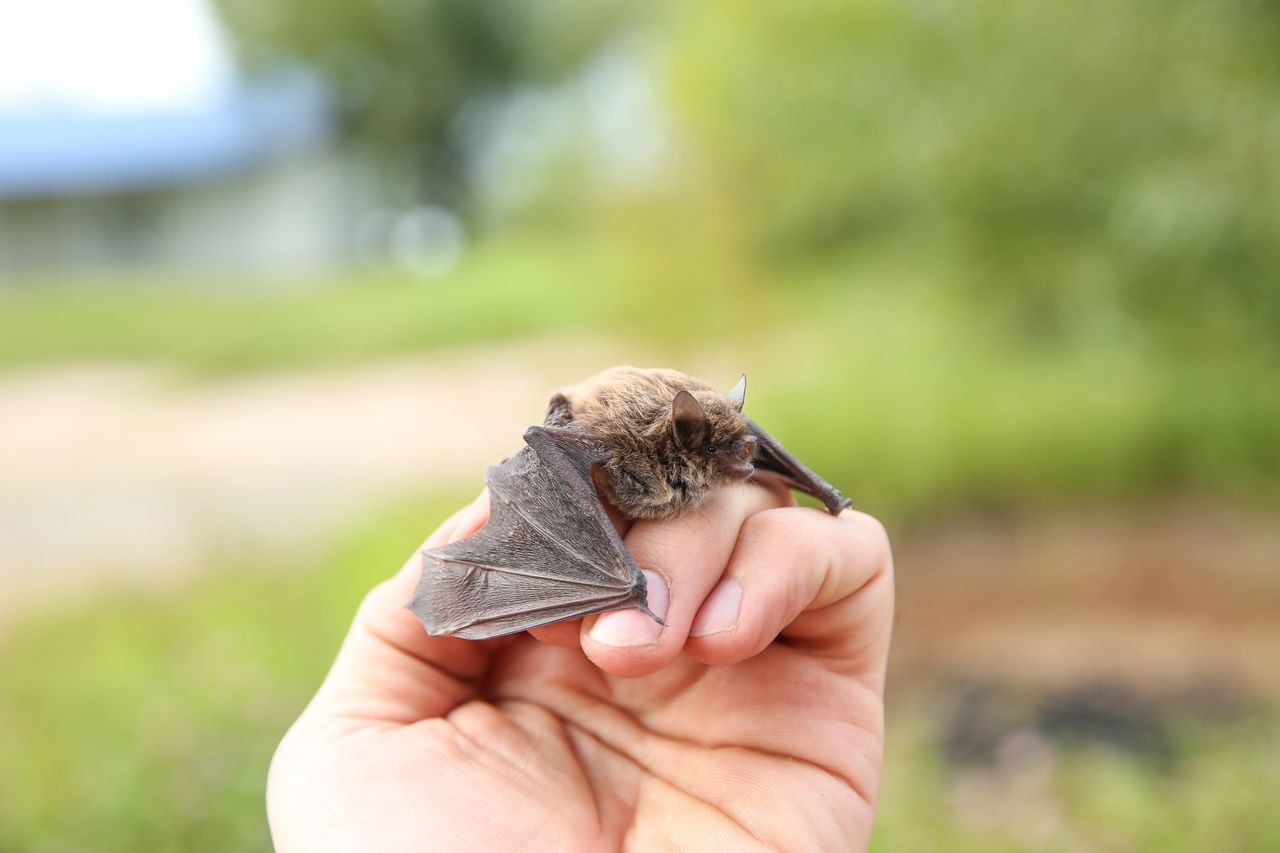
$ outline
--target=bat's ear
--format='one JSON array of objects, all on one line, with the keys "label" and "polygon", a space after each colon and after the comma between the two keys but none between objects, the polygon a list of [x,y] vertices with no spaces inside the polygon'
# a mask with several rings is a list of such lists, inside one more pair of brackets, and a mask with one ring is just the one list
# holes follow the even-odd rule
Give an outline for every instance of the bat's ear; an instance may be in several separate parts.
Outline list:
[{"label": "bat's ear", "polygon": [[701,406],[693,395],[682,389],[675,396],[672,403],[672,429],[678,444],[686,450],[693,450],[701,448],[709,436],[710,424]]},{"label": "bat's ear", "polygon": [[739,412],[743,410],[745,402],[746,384],[746,376],[745,371],[738,382],[734,387],[727,395],[728,402]]}]

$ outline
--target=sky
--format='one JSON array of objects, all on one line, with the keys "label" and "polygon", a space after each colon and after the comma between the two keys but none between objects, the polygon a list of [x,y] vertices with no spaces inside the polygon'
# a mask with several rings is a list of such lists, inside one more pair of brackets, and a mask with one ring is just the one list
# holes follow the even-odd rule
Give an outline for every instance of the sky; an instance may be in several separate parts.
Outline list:
[{"label": "sky", "polygon": [[231,86],[233,71],[225,41],[206,0],[0,0],[0,113],[28,110],[61,109],[100,113],[191,109],[221,95]]}]

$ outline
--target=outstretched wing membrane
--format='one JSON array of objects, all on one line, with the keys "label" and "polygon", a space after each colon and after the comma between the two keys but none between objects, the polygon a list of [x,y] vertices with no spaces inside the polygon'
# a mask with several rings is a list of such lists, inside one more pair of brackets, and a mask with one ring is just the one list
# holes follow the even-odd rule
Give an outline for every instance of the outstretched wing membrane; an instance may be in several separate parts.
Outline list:
[{"label": "outstretched wing membrane", "polygon": [[503,463],[486,470],[491,509],[489,522],[473,536],[443,547],[423,550],[423,573],[409,606],[431,635],[449,635],[469,639],[485,639],[613,609],[633,607],[648,611],[645,579],[607,515],[591,481],[590,469],[603,455],[596,439],[572,429],[534,426],[524,432],[525,448]]}]

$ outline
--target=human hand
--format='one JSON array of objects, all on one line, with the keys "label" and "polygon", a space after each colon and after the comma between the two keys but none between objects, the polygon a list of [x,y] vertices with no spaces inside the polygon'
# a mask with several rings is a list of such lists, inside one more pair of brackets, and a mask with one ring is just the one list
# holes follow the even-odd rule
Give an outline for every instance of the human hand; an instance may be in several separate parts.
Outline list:
[{"label": "human hand", "polygon": [[[482,642],[429,636],[405,607],[422,569],[419,554],[366,597],[328,677],[273,756],[267,794],[273,840],[281,851],[507,850],[645,848],[846,850],[866,847],[871,836],[883,746],[883,687],[893,609],[892,561],[883,528],[871,517],[848,510],[838,517],[796,506],[783,490],[746,484],[721,490],[700,510],[667,521],[634,523],[623,540],[649,576],[649,605],[667,621],[663,629],[638,610],[624,610]],[[469,536],[488,519],[486,493],[434,532],[426,548]]]}]

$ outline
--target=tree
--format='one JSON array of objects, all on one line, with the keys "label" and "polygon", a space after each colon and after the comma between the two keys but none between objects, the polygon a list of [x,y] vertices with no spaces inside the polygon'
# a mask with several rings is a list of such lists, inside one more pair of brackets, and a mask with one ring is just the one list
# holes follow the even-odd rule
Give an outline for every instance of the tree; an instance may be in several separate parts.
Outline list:
[{"label": "tree", "polygon": [[379,0],[370,3],[345,0],[217,0],[246,66],[252,69],[292,60],[301,60],[319,69],[335,89],[346,128],[352,138],[401,179],[406,175],[419,187],[417,194],[455,205],[466,203],[468,144],[457,129],[457,119],[466,104],[476,99],[499,96],[525,84],[546,84],[573,72],[627,21],[625,0],[547,0],[535,4],[500,0]]}]

